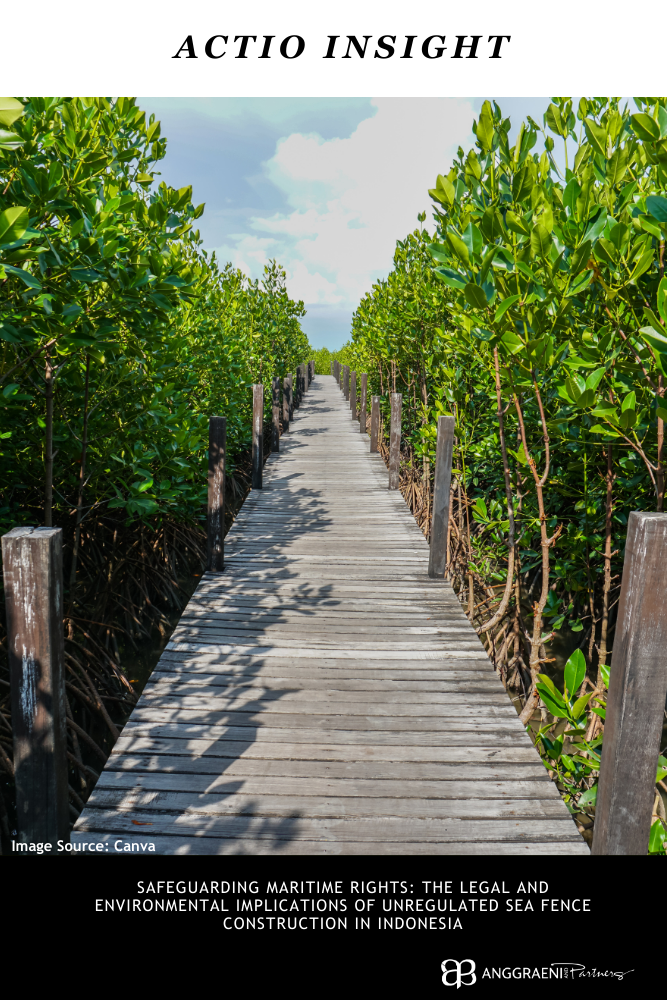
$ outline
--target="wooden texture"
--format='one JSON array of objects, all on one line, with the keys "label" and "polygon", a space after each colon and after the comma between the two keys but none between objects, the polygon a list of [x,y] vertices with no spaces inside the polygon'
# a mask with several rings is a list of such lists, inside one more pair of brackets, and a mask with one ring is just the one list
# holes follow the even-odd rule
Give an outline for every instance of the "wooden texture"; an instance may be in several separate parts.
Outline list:
[{"label": "wooden texture", "polygon": [[367,386],[368,374],[362,373],[360,377],[359,413],[359,425],[360,433],[366,434],[367,412]]},{"label": "wooden texture", "polygon": [[354,370],[350,375],[350,406],[351,416],[354,421],[358,418],[357,407],[357,374]]},{"label": "wooden texture", "polygon": [[290,401],[291,395],[291,376],[288,375],[283,378],[283,390],[282,413],[282,421],[283,433],[287,433],[289,430],[290,418],[290,409],[291,405]]},{"label": "wooden texture", "polygon": [[63,617],[62,532],[60,528],[19,527],[2,536],[2,549],[12,710],[18,841],[50,843],[55,852],[58,839],[69,843],[69,822]]},{"label": "wooden texture", "polygon": [[203,576],[116,746],[72,836],[76,839],[153,841],[163,854],[423,855],[588,854],[585,846],[448,582],[428,578],[428,546],[399,491],[388,491],[384,461],[359,434],[334,377],[317,375],[280,451],[266,460],[263,492],[250,492],[225,541],[226,573]]},{"label": "wooden texture", "polygon": [[271,448],[272,452],[278,452],[280,449],[280,431],[281,427],[280,420],[281,401],[280,384],[279,376],[272,379],[272,435]]},{"label": "wooden texture", "polygon": [[451,477],[455,420],[454,416],[442,416],[438,417],[432,518],[430,538],[429,567],[429,577],[443,577],[445,572],[447,563],[447,536],[448,532]]},{"label": "wooden texture", "polygon": [[343,390],[345,399],[349,401],[350,387],[350,370],[349,366],[345,365],[343,367]]},{"label": "wooden texture", "polygon": [[209,420],[208,480],[207,527],[207,571],[212,572],[221,572],[224,567],[224,530],[225,484],[226,434],[226,417],[213,416]]},{"label": "wooden texture", "polygon": [[400,459],[402,394],[396,393],[390,393],[390,400],[391,411],[390,426],[389,469],[389,477],[388,481],[390,490],[398,490],[400,478]]},{"label": "wooden texture", "polygon": [[253,414],[252,437],[252,489],[261,489],[263,485],[263,413],[264,405],[262,384],[253,384]]},{"label": "wooden texture", "polygon": [[621,590],[611,666],[592,853],[598,855],[647,855],[658,759],[667,687],[667,604],[665,600],[665,586],[667,559],[667,514],[652,512],[632,512],[629,518]]},{"label": "wooden texture", "polygon": [[378,453],[380,421],[380,396],[372,396],[371,415],[370,444],[370,453]]}]

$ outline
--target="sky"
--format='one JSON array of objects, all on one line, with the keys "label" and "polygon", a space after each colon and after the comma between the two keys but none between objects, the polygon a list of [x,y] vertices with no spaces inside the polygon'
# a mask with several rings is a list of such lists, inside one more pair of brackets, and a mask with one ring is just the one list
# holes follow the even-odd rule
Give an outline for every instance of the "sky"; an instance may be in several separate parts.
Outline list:
[{"label": "sky", "polygon": [[[216,251],[221,262],[230,261],[253,278],[261,277],[265,262],[274,257],[286,270],[288,293],[303,301],[308,313],[301,323],[313,347],[340,348],[349,338],[352,313],[373,282],[390,273],[396,241],[419,226],[417,215],[426,209],[428,228],[432,213],[428,189],[434,186],[437,173],[447,173],[459,144],[467,149],[473,144],[472,123],[485,98],[138,98],[139,105],[162,122],[162,135],[168,138],[167,155],[160,165],[162,181],[177,188],[192,184],[194,204],[207,204],[199,224],[205,249]],[[494,98],[516,128],[528,113],[539,122],[550,100],[546,98]]]}]

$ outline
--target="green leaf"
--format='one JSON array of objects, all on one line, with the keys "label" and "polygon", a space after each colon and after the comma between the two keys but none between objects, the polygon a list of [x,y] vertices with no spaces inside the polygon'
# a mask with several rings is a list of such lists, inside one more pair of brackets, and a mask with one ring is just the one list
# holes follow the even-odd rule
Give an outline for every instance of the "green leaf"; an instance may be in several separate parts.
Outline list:
[{"label": "green leaf", "polygon": [[522,236],[530,236],[530,229],[523,219],[512,211],[508,210],[505,217],[506,226],[512,231]]},{"label": "green leaf", "polygon": [[485,101],[482,107],[479,118],[476,125],[476,136],[480,145],[485,152],[489,152],[492,148],[493,143],[494,131],[493,113],[489,102]]},{"label": "green leaf", "polygon": [[565,668],[564,677],[565,685],[570,697],[573,697],[582,684],[586,674],[586,663],[585,658],[581,650],[577,649],[572,653],[567,662]]},{"label": "green leaf", "polygon": [[667,775],[667,760],[664,756],[660,755],[658,759],[658,765],[656,777],[656,782],[663,780]]},{"label": "green leaf", "polygon": [[632,114],[631,119],[634,130],[639,139],[645,142],[653,142],[660,138],[660,129],[658,123],[646,113],[641,113]]},{"label": "green leaf", "polygon": [[572,710],[572,714],[575,719],[578,719],[582,714],[593,694],[593,692],[589,692],[589,693],[577,699],[574,704]]},{"label": "green leaf", "polygon": [[551,235],[545,226],[540,222],[533,227],[530,240],[531,246],[531,250],[534,256],[547,257],[551,243]]},{"label": "green leaf", "polygon": [[470,264],[470,256],[468,248],[462,239],[449,230],[446,234],[446,238],[456,256],[467,266]]},{"label": "green leaf", "polygon": [[597,797],[598,784],[595,784],[593,787],[583,792],[580,796],[577,803],[579,808],[585,808],[595,806]]},{"label": "green leaf", "polygon": [[10,131],[0,129],[0,149],[11,151],[18,149],[24,144],[25,140],[21,139],[18,135]]},{"label": "green leaf", "polygon": [[484,292],[479,286],[469,282],[465,287],[465,297],[469,304],[474,308],[481,309],[485,309],[488,303]]},{"label": "green leaf", "polygon": [[663,277],[660,282],[657,292],[657,305],[660,316],[664,323],[667,324],[667,277]]},{"label": "green leaf", "polygon": [[519,294],[515,294],[503,299],[497,309],[494,318],[494,322],[498,323],[507,310],[521,298]]},{"label": "green leaf", "polygon": [[466,279],[450,268],[439,267],[434,269],[434,274],[442,281],[450,287],[460,290],[466,289]]},{"label": "green leaf", "polygon": [[646,198],[646,207],[648,211],[655,219],[661,223],[667,223],[667,199],[663,197],[655,195],[651,195]]},{"label": "green leaf", "polygon": [[580,272],[587,264],[591,256],[592,244],[590,240],[586,240],[574,251],[569,260],[571,273],[574,276]]},{"label": "green leaf", "polygon": [[590,144],[594,150],[602,156],[606,157],[607,135],[605,128],[589,118],[585,118],[583,122],[584,128]]},{"label": "green leaf", "polygon": [[28,228],[29,218],[29,214],[27,208],[19,206],[15,206],[7,209],[0,214],[0,244],[10,244],[22,238]]},{"label": "green leaf", "polygon": [[648,849],[649,854],[665,855],[665,847],[665,842],[667,837],[664,825],[660,819],[656,819],[651,826]]},{"label": "green leaf", "polygon": [[0,126],[10,127],[12,123],[24,114],[24,105],[19,101],[10,97],[0,97]]},{"label": "green leaf", "polygon": [[585,273],[575,279],[575,280],[570,286],[566,293],[566,297],[572,297],[578,295],[586,289],[594,277],[594,272],[588,269]]},{"label": "green leaf", "polygon": [[7,264],[3,264],[4,269],[7,273],[19,278],[29,288],[41,290],[42,286],[40,281],[28,271],[23,269],[17,268]]}]

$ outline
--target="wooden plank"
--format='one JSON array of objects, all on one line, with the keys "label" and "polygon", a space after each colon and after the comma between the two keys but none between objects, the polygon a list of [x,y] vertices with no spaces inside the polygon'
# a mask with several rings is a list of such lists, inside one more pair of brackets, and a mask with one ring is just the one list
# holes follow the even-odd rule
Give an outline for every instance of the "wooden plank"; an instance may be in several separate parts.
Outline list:
[{"label": "wooden plank", "polygon": [[629,518],[621,590],[610,677],[592,853],[596,855],[647,855],[667,686],[665,651],[667,644],[667,606],[665,602],[665,568],[667,564],[667,514],[652,512],[632,512]]},{"label": "wooden plank", "polygon": [[[352,841],[380,844],[411,844],[416,841],[423,843],[440,844],[455,842],[472,844],[492,839],[502,842],[521,842],[527,840],[551,842],[581,840],[571,819],[541,818],[447,819],[409,819],[390,817],[371,819],[312,818],[298,815],[289,818],[275,817],[277,822],[271,824],[269,816],[243,817],[233,816],[225,817],[207,817],[205,824],[206,837],[251,838],[261,840],[336,840],[341,843]],[[89,808],[79,819],[77,830],[102,832],[106,829],[124,833],[136,834],[136,823],[153,826],[144,832],[144,841],[154,836],[170,834],[200,836],[204,833],[201,815],[185,812],[175,815],[137,808],[133,810],[108,810]]]},{"label": "wooden plank", "polygon": [[280,417],[281,404],[280,395],[280,380],[277,376],[272,379],[272,428],[271,451],[275,453],[280,451],[280,434],[281,430]]},{"label": "wooden plank", "polygon": [[[354,856],[395,856],[399,852],[393,843],[382,843],[323,841],[256,840],[251,837],[240,839],[218,839],[204,835],[186,836],[139,835],[134,830],[123,835],[123,845],[136,846],[136,853],[141,852],[141,844],[150,841],[157,853],[168,855],[231,856],[246,855],[327,856],[349,855]],[[506,842],[486,841],[471,843],[429,843],[411,842],[408,853],[412,855],[443,856],[477,855],[494,857],[505,856],[550,856],[554,854],[572,856],[589,854],[583,840],[578,841]],[[104,843],[110,853],[118,853],[115,848],[117,834],[87,833],[73,833],[72,842]]]},{"label": "wooden plank", "polygon": [[220,573],[224,568],[224,530],[225,484],[226,436],[226,418],[215,416],[209,419],[208,481],[207,534],[207,572]]},{"label": "wooden plank", "polygon": [[49,843],[54,851],[59,840],[69,842],[69,799],[67,765],[66,712],[63,616],[62,529],[49,527],[16,527],[1,537],[7,621],[7,642],[11,695],[18,840],[23,843]]},{"label": "wooden plank", "polygon": [[[149,833],[162,853],[197,853],[203,842],[209,853],[289,853],[428,854],[506,852],[587,854],[586,848],[448,582],[428,575],[429,547],[397,489],[387,490],[387,468],[377,452],[370,451],[350,416],[360,387],[360,417],[368,384],[350,385],[349,366],[333,365],[339,379],[315,375],[310,363],[299,367],[300,407],[298,418],[263,467],[263,490],[251,491],[227,537],[225,574],[205,573],[111,755],[95,793],[78,823],[75,837],[130,838]],[[375,435],[370,448],[379,446],[379,398],[374,398]],[[138,834],[127,818],[150,824]]]},{"label": "wooden plank", "polygon": [[267,794],[289,797],[297,795],[380,798],[454,800],[473,797],[482,800],[506,801],[537,797],[541,800],[558,801],[559,796],[554,784],[546,776],[540,781],[523,779],[479,781],[447,780],[440,781],[418,780],[408,784],[404,781],[392,779],[376,780],[352,777],[346,778],[308,777],[306,784],[303,778],[275,776],[247,776],[240,781],[226,773],[214,777],[204,774],[149,772],[138,774],[126,771],[104,771],[95,789],[124,790],[187,791],[200,794],[241,792],[245,795],[258,796]]},{"label": "wooden plank", "polygon": [[253,413],[252,436],[252,489],[262,489],[263,457],[263,413],[264,405],[262,384],[255,384],[252,386],[253,392]]}]

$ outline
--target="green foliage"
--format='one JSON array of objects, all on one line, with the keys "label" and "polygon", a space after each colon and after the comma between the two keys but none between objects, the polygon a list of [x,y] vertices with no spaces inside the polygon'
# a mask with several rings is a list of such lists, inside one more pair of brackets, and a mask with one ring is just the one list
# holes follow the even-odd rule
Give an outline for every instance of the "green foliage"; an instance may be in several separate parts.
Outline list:
[{"label": "green foliage", "polygon": [[[517,527],[513,547],[521,598],[513,594],[494,639],[508,662],[507,619],[516,619],[520,676],[528,692],[534,684],[549,714],[576,733],[582,749],[563,755],[561,738],[541,734],[546,753],[578,795],[588,794],[596,745],[580,736],[591,717],[605,715],[602,702],[575,695],[588,669],[605,671],[621,570],[628,512],[663,507],[664,473],[659,448],[665,418],[664,381],[667,376],[667,280],[663,273],[667,230],[667,98],[641,98],[635,115],[613,98],[583,98],[575,112],[570,98],[553,98],[541,126],[528,118],[509,145],[510,122],[496,104],[485,103],[474,127],[476,149],[460,150],[450,170],[438,176],[433,190],[435,233],[416,230],[397,244],[393,271],[363,298],[353,318],[352,342],[340,352],[352,367],[369,373],[369,391],[384,397],[393,389],[403,393],[405,460],[422,459],[425,479],[434,456],[437,416],[446,411],[456,416],[455,478],[468,502],[471,523],[462,580],[477,573],[484,583],[505,580],[512,516]],[[571,649],[575,635],[582,651],[569,659],[562,685],[539,668],[554,642]],[[507,445],[509,510],[501,450],[496,377]],[[553,156],[554,141],[564,142],[566,167],[560,171]],[[545,550],[548,554],[548,574],[542,571]]]},{"label": "green foliage", "polygon": [[[294,371],[309,355],[308,342],[299,325],[304,305],[288,299],[284,272],[272,261],[260,282],[250,281],[229,265],[220,269],[214,256],[204,252],[195,223],[205,208],[193,204],[191,187],[174,190],[159,180],[158,166],[167,148],[159,125],[131,100],[34,98],[25,105],[12,99],[0,99],[0,126],[13,132],[0,134],[0,429],[4,528],[21,521],[44,504],[45,468],[53,453],[53,523],[67,523],[84,482],[83,512],[118,507],[129,519],[164,513],[185,521],[200,516],[206,493],[207,419],[214,414],[227,415],[230,460],[250,442],[251,383]],[[53,418],[49,414],[48,368],[52,368]]]}]

